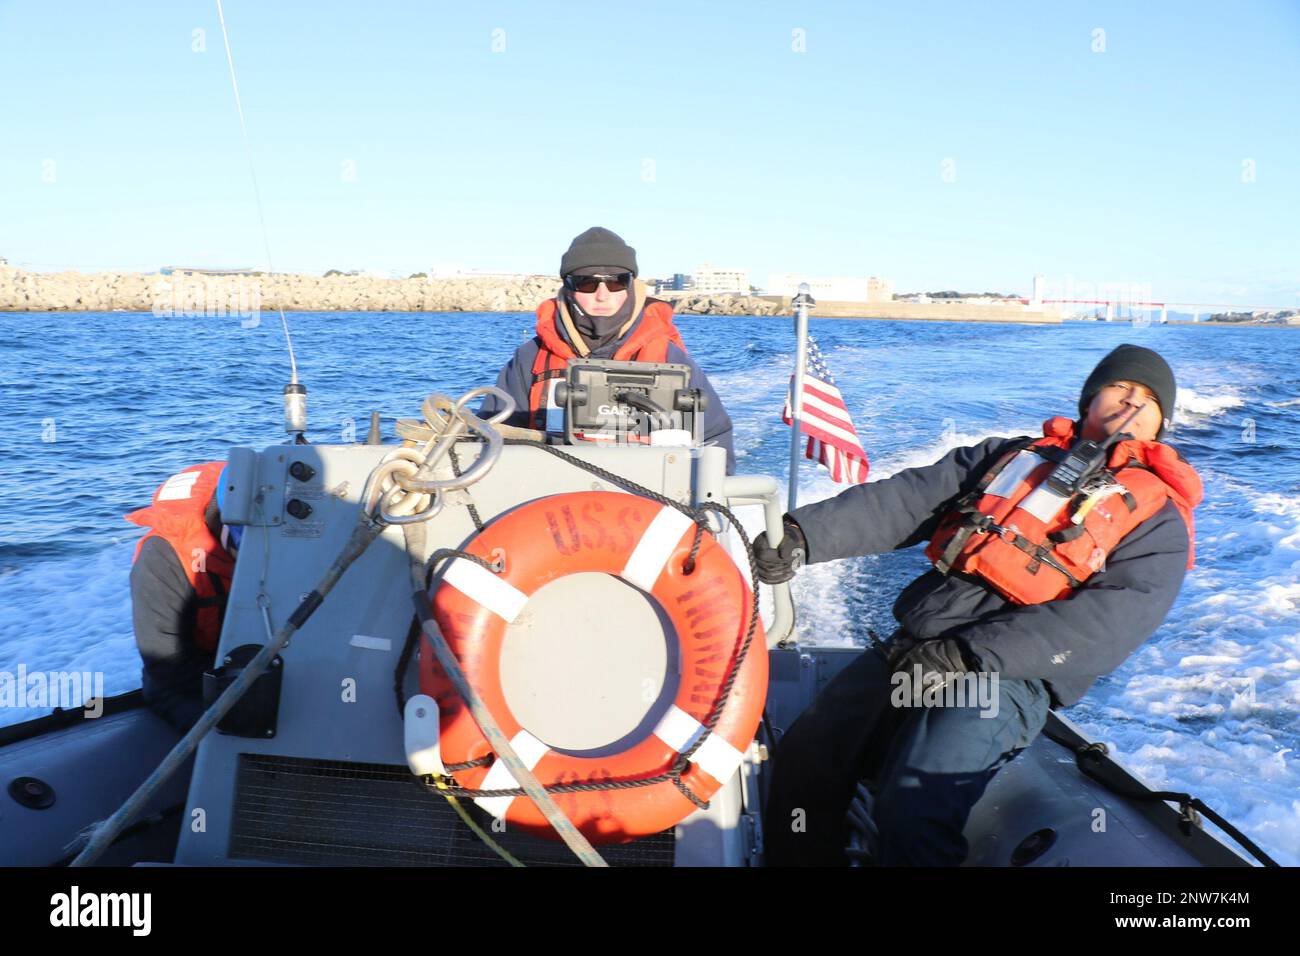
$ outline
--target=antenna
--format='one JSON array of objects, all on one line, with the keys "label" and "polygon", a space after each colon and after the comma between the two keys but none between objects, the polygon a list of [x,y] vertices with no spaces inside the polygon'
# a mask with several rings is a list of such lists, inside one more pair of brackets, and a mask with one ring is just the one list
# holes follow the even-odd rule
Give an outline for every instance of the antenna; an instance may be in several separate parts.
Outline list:
[{"label": "antenna", "polygon": [[[274,269],[258,180],[246,126],[233,58],[221,0],[215,0],[240,124],[244,148],[252,182],[258,214],[268,273],[274,275]],[[284,411],[286,432],[294,437],[296,443],[305,443],[304,433],[307,425],[306,408],[306,386],[299,383],[295,355],[288,325],[282,306],[277,303],[277,310],[280,318],[291,365],[291,382],[284,387]]]},{"label": "antenna", "polygon": [[1132,439],[1132,435],[1123,431],[1133,419],[1133,418],[1146,407],[1146,402],[1135,408],[1120,424],[1113,433],[1108,436],[1099,446],[1103,449],[1108,449],[1117,442],[1123,439]]}]

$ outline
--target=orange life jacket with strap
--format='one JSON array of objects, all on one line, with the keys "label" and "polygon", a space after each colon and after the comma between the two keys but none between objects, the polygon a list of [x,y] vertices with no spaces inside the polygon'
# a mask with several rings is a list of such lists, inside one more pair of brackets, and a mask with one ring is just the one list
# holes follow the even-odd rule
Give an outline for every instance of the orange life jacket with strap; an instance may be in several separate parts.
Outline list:
[{"label": "orange life jacket with strap", "polygon": [[1194,523],[1192,511],[1204,497],[1201,479],[1172,446],[1155,441],[1123,440],[1111,447],[1106,466],[1069,499],[1057,494],[1046,484],[1046,479],[1074,442],[1074,421],[1058,416],[1044,422],[1044,438],[1023,442],[1006,452],[940,522],[925,552],[938,571],[972,576],[1016,604],[1029,605],[1064,598],[1104,567],[1107,556],[1129,533],[1172,500],[1187,525],[1189,542],[1188,569],[1194,565]]},{"label": "orange life jacket with strap", "polygon": [[[547,431],[547,408],[555,408],[552,396],[555,382],[564,377],[568,361],[579,356],[560,333],[557,327],[558,311],[556,298],[543,301],[537,310],[537,336],[539,348],[533,365],[529,397],[529,428]],[[638,326],[617,349],[611,358],[618,361],[666,362],[669,342],[685,349],[680,333],[674,324],[671,306],[666,302],[652,301],[644,305]],[[581,334],[573,329],[572,336]]]},{"label": "orange life jacket with strap", "polygon": [[197,597],[197,612],[193,639],[201,649],[211,650],[216,648],[234,567],[234,559],[213,534],[206,521],[206,511],[214,496],[225,462],[211,462],[194,466],[171,476],[157,489],[149,506],[126,515],[125,520],[151,529],[138,543],[133,560],[137,560],[144,542],[154,537],[162,538],[172,546]]}]

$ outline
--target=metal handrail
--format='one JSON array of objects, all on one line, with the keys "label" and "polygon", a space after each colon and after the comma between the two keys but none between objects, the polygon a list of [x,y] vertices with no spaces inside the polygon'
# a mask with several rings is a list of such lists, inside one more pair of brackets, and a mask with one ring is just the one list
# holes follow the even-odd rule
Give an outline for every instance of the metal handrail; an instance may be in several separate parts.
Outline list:
[{"label": "metal handrail", "polygon": [[[784,535],[783,514],[779,501],[779,487],[775,479],[769,476],[727,476],[723,482],[723,492],[729,507],[741,504],[761,504],[764,509],[764,522],[768,541],[774,547],[779,545]],[[771,627],[767,628],[767,641],[769,649],[785,645],[794,634],[795,612],[790,582],[773,585],[774,615]]]}]

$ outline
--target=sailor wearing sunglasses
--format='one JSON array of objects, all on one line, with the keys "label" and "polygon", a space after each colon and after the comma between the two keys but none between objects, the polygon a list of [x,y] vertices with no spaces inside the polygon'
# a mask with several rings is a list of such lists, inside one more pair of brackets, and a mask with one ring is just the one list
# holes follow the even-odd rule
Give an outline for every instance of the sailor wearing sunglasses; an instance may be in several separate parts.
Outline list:
[{"label": "sailor wearing sunglasses", "polygon": [[[668,303],[648,296],[645,284],[638,280],[635,250],[609,229],[592,227],[575,238],[562,258],[560,272],[563,282],[555,297],[542,303],[537,310],[536,335],[522,344],[499,374],[496,385],[513,396],[518,410],[508,423],[555,433],[562,431],[562,412],[554,402],[554,386],[562,380],[567,363],[572,357],[682,364],[691,367],[691,387],[701,389],[708,398],[702,432],[704,442],[716,442],[727,450],[727,473],[735,472],[731,419],[704,373],[687,352]],[[480,412],[485,415],[495,412],[496,403],[489,396]]]}]

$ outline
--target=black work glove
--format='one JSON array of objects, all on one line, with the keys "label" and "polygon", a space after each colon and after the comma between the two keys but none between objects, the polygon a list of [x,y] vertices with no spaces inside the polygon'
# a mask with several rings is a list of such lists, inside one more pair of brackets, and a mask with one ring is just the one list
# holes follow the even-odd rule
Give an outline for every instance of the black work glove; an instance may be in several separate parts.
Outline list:
[{"label": "black work glove", "polygon": [[783,519],[784,535],[778,547],[771,547],[764,531],[753,540],[752,549],[760,581],[769,585],[787,582],[793,578],[797,569],[804,565],[807,555],[807,543],[801,529],[788,514]]},{"label": "black work glove", "polygon": [[920,641],[899,656],[892,670],[913,675],[917,664],[921,667],[921,684],[932,684],[931,674],[938,674],[946,684],[952,676],[979,670],[979,662],[963,643],[955,638]]},{"label": "black work glove", "polygon": [[887,643],[878,645],[885,655],[888,667],[891,672],[897,671],[901,660],[909,652],[918,645],[919,641],[909,633],[901,630]]}]

